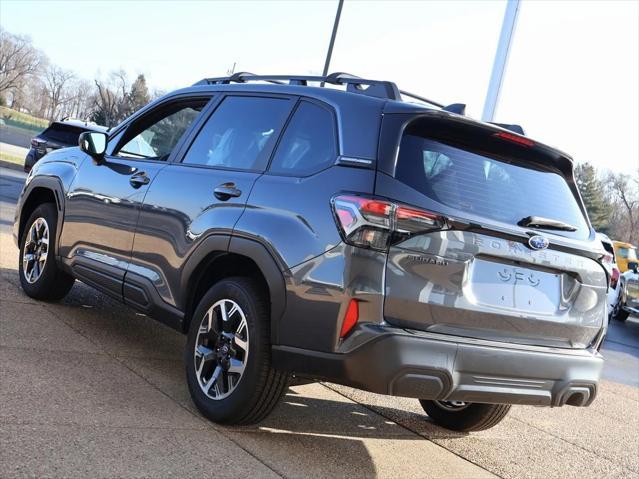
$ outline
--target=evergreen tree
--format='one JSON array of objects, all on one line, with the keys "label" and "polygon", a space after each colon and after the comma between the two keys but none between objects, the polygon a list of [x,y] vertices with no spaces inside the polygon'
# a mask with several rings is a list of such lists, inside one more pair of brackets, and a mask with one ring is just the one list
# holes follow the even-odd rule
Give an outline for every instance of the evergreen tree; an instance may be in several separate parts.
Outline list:
[{"label": "evergreen tree", "polygon": [[594,228],[599,232],[607,233],[610,228],[610,219],[612,215],[612,211],[611,206],[605,195],[605,186],[602,180],[597,177],[597,172],[593,165],[586,163],[581,163],[575,169],[575,178],[581,195],[585,205],[591,222]]},{"label": "evergreen tree", "polygon": [[129,115],[138,110],[150,102],[150,96],[144,74],[140,74],[136,79],[132,85],[127,99],[128,103]]}]

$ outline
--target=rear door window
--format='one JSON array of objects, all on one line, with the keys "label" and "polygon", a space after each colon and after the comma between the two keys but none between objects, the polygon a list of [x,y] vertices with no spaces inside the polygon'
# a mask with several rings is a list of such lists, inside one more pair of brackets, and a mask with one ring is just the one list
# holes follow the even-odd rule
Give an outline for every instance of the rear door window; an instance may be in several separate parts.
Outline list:
[{"label": "rear door window", "polygon": [[557,172],[530,167],[515,161],[502,161],[480,153],[438,142],[410,132],[403,136],[400,146],[396,171],[396,176],[399,180],[433,200],[459,211],[460,217],[467,213],[515,225],[527,216],[536,216],[561,221],[577,228],[575,233],[560,232],[586,238],[589,234],[589,227],[574,195],[563,176]]},{"label": "rear door window", "polygon": [[242,96],[229,96],[224,99],[200,131],[184,158],[182,163],[225,168],[258,171],[263,171],[276,141],[290,112],[292,103],[291,99]]}]

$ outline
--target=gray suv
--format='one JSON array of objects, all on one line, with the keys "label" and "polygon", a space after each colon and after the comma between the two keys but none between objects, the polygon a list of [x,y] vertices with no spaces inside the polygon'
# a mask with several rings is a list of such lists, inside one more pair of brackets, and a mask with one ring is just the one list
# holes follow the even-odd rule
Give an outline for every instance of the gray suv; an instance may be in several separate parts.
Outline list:
[{"label": "gray suv", "polygon": [[325,77],[241,75],[208,79],[154,101],[111,131],[82,133],[78,147],[50,152],[31,170],[17,207],[14,235],[20,249],[20,279],[25,293],[34,298],[52,300],[63,298],[76,278],[188,335],[185,354],[186,378],[194,403],[207,418],[220,423],[245,424],[261,421],[274,407],[293,377],[335,382],[377,393],[417,398],[433,420],[447,428],[469,432],[497,425],[513,404],[548,406],[588,406],[594,400],[604,360],[598,351],[606,330],[607,273],[599,260],[605,253],[590,224],[574,181],[572,160],[562,152],[525,137],[520,127],[479,122],[463,115],[463,104],[446,106],[399,90],[393,82],[368,80],[341,73]]}]

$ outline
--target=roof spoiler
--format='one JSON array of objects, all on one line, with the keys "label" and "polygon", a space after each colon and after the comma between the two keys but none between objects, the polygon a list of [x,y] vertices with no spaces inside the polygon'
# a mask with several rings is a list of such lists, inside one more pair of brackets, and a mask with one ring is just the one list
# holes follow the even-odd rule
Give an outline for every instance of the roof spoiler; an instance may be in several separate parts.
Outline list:
[{"label": "roof spoiler", "polygon": [[492,122],[488,123],[508,130],[525,136],[524,128],[519,125],[515,124],[507,124]]}]

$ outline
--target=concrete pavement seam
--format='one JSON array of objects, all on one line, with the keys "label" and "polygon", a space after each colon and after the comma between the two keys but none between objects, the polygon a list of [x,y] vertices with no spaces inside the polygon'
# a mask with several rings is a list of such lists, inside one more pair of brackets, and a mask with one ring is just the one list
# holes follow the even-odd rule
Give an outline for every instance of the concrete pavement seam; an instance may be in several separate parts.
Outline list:
[{"label": "concrete pavement seam", "polygon": [[467,462],[472,464],[485,471],[499,478],[504,479],[504,477],[489,469],[441,445],[427,438],[418,432],[403,424],[397,422],[390,417],[386,416],[383,412],[376,410],[375,408],[359,402],[343,394],[342,392],[332,388],[327,383],[320,382],[321,385],[347,399],[384,418],[411,432],[420,438],[431,443],[436,446],[441,448]]}]

